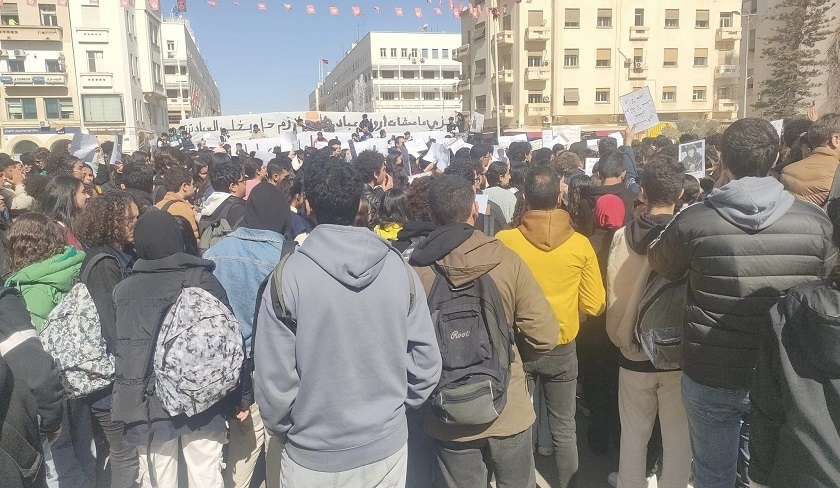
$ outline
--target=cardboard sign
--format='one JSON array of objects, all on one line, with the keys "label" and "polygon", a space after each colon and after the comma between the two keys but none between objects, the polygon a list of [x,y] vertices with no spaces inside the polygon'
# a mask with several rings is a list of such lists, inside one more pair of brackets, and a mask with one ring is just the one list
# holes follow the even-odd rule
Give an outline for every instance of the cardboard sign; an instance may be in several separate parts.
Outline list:
[{"label": "cardboard sign", "polygon": [[624,113],[627,125],[633,127],[636,132],[642,132],[659,124],[659,119],[654,102],[649,88],[647,86],[620,97],[619,102]]}]

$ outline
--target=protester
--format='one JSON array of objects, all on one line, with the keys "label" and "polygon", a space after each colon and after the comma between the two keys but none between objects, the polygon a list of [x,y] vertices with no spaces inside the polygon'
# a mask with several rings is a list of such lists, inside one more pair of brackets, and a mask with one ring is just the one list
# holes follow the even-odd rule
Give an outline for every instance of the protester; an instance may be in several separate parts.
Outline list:
[{"label": "protester", "polygon": [[[244,177],[240,166],[231,161],[229,157],[222,159],[216,160],[218,155],[213,155],[214,163],[211,168],[210,173],[211,184],[214,191],[204,202],[198,224],[199,238],[204,241],[204,233],[220,225],[223,220],[230,231],[236,230],[243,220],[245,211],[245,202],[243,198],[246,190]],[[215,242],[207,242],[208,249]]]},{"label": "protester", "polygon": [[511,221],[516,204],[517,199],[515,194],[508,189],[510,178],[510,169],[507,163],[497,161],[490,164],[487,170],[486,175],[488,187],[482,192],[488,196],[489,201],[494,203],[499,206],[507,224]]},{"label": "protester", "polygon": [[81,250],[82,246],[73,233],[74,221],[79,212],[84,209],[91,196],[85,192],[84,184],[73,176],[54,176],[47,184],[42,198],[38,203],[39,210],[52,219],[63,234],[67,244]]},{"label": "protester", "polygon": [[[591,236],[595,231],[596,224],[594,216],[595,207],[599,199],[605,195],[615,195],[623,202],[624,211],[623,226],[633,219],[637,193],[625,184],[627,173],[623,153],[616,150],[612,150],[601,156],[597,165],[597,171],[601,182],[599,186],[587,190],[582,195],[580,210],[581,214],[579,223],[582,227],[577,230],[587,236]],[[608,138],[615,143],[614,139]]]},{"label": "protester", "polygon": [[83,172],[84,164],[82,160],[77,157],[72,155],[67,152],[57,152],[53,151],[50,158],[46,163],[45,168],[46,175],[68,175],[81,180],[84,176]]},{"label": "protester", "polygon": [[123,168],[122,176],[115,181],[122,190],[131,195],[138,207],[141,214],[145,213],[153,204],[152,193],[154,189],[154,182],[155,174],[153,169],[147,165],[129,164]]},{"label": "protester", "polygon": [[370,150],[366,150],[358,154],[353,163],[359,177],[364,183],[362,196],[369,201],[371,212],[371,221],[375,222],[381,203],[385,191],[390,190],[393,184],[391,177],[386,171],[385,166],[385,159],[380,153]]},{"label": "protester", "polygon": [[377,215],[377,219],[373,231],[378,235],[389,241],[395,241],[404,224],[407,222],[407,201],[405,189],[397,188],[393,188],[384,193]]},{"label": "protester", "polygon": [[16,215],[32,208],[34,204],[34,199],[28,194],[24,183],[26,176],[23,170],[22,164],[15,161],[5,153],[0,153],[0,188],[0,194],[4,199],[7,209]]},{"label": "protester", "polygon": [[840,113],[831,113],[822,116],[808,129],[807,136],[810,146],[814,148],[810,155],[800,161],[785,166],[781,173],[780,180],[784,187],[796,197],[819,206],[825,206],[837,168],[840,163]]},{"label": "protester", "polygon": [[651,246],[648,255],[652,269],[667,279],[678,280],[688,275],[688,306],[684,320],[682,396],[688,417],[694,463],[695,485],[710,486],[747,486],[746,459],[739,460],[739,451],[745,455],[749,424],[749,389],[754,380],[759,332],[764,325],[767,312],[789,288],[822,277],[826,268],[832,268],[835,251],[831,242],[832,224],[819,208],[796,200],[780,183],[766,175],[778,158],[779,135],[770,123],[760,119],[749,118],[736,121],[723,133],[721,166],[731,182],[712,192],[705,201],[681,211]]},{"label": "protester", "polygon": [[199,238],[198,225],[196,217],[195,207],[189,202],[194,198],[196,193],[193,176],[190,170],[182,166],[172,166],[166,170],[163,181],[167,191],[163,198],[154,207],[166,211],[175,216],[180,216],[184,218],[189,222],[196,240]]}]

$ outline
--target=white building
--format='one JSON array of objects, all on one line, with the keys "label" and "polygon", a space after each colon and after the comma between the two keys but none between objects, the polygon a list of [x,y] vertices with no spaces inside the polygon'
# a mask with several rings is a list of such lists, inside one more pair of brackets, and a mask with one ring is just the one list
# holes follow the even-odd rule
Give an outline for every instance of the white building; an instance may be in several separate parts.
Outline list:
[{"label": "white building", "polygon": [[330,72],[316,90],[311,93],[309,103],[310,109],[325,111],[344,111],[367,112],[395,110],[420,111],[424,110],[457,111],[461,108],[460,96],[455,92],[455,85],[461,73],[461,64],[453,59],[452,54],[460,42],[460,34],[417,31],[419,32],[370,32],[347,52],[345,56]]},{"label": "white building", "polygon": [[200,52],[194,33],[190,27],[189,20],[179,16],[173,16],[165,21],[162,26],[162,32],[164,43],[164,83],[166,92],[168,111],[168,123],[170,127],[179,127],[182,119],[197,117],[216,116],[221,114],[220,92]]},{"label": "white building", "polygon": [[161,43],[161,12],[153,11],[146,0],[131,0],[129,7],[124,7],[116,0],[104,0],[98,3],[73,1],[69,3],[78,86],[81,102],[80,107],[83,131],[99,136],[100,141],[112,139],[116,132],[124,133],[124,151],[147,149],[155,143],[156,135],[167,130],[166,98],[163,83],[163,59]]}]

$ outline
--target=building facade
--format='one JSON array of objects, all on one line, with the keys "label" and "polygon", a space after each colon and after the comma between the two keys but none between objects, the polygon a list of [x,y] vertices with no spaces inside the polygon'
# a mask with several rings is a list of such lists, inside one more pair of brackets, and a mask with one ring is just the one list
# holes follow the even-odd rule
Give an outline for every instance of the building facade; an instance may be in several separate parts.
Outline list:
[{"label": "building facade", "polygon": [[[549,124],[621,125],[625,122],[618,97],[645,86],[649,87],[661,120],[666,121],[682,118],[710,118],[728,120],[736,119],[741,30],[738,15],[742,0],[701,0],[667,3],[638,0],[567,1],[535,0],[502,8],[499,0],[478,2],[483,7],[477,19],[467,9],[461,13],[462,35],[453,57],[463,63],[463,78],[456,86],[463,97],[463,111],[476,111],[485,115],[485,130],[496,128],[497,106],[502,130],[534,130]],[[496,5],[500,5],[500,16],[495,20],[487,9]]]},{"label": "building facade", "polygon": [[459,39],[458,34],[419,31],[415,32],[371,32],[352,47],[310,95],[310,109],[324,111],[345,111],[366,112],[400,110],[420,111],[424,110],[457,111],[461,108],[460,98],[454,87],[461,73],[461,63],[452,58]]},{"label": "building facade", "polygon": [[0,6],[0,79],[3,106],[0,122],[2,133],[0,140],[0,150],[17,158],[21,153],[31,151],[40,146],[48,146],[59,139],[69,138],[81,129],[80,108],[77,87],[77,80],[73,56],[72,32],[68,8],[57,5],[57,0],[43,0],[34,5],[28,5],[25,0],[5,1]]},{"label": "building facade", "polygon": [[221,103],[219,90],[199,50],[198,44],[187,19],[179,16],[169,17],[163,24],[162,29],[164,44],[164,83],[166,91],[169,127],[179,127],[182,119],[190,118],[221,115]]},{"label": "building facade", "polygon": [[161,38],[161,13],[153,10],[145,0],[131,0],[127,7],[116,1],[86,2],[68,2],[73,35],[73,48],[77,74],[82,127],[85,132],[99,136],[99,142],[112,139],[116,133],[123,133],[123,151],[148,150],[159,134],[167,129],[166,98],[163,83],[163,50]]}]

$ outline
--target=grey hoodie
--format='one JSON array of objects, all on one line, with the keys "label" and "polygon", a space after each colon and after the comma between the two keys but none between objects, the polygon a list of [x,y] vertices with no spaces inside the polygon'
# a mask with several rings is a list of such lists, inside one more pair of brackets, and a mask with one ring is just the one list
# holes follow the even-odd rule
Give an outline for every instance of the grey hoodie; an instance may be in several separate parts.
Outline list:
[{"label": "grey hoodie", "polygon": [[289,258],[283,270],[282,291],[286,305],[295,324],[286,324],[278,319],[273,309],[274,287],[268,286],[259,306],[255,344],[255,392],[266,429],[286,443],[286,451],[294,462],[312,470],[327,472],[345,471],[381,460],[397,452],[407,441],[405,407],[418,408],[430,396],[440,377],[441,358],[423,287],[415,273],[410,272],[415,284],[415,303],[410,312],[408,275],[404,262],[385,240],[364,228],[319,224],[298,251]]},{"label": "grey hoodie", "polygon": [[744,177],[730,182],[720,188],[715,189],[711,192],[706,201],[721,217],[740,228],[750,231],[759,231],[771,226],[781,218],[793,205],[795,197],[784,189],[783,185],[773,178]]}]

